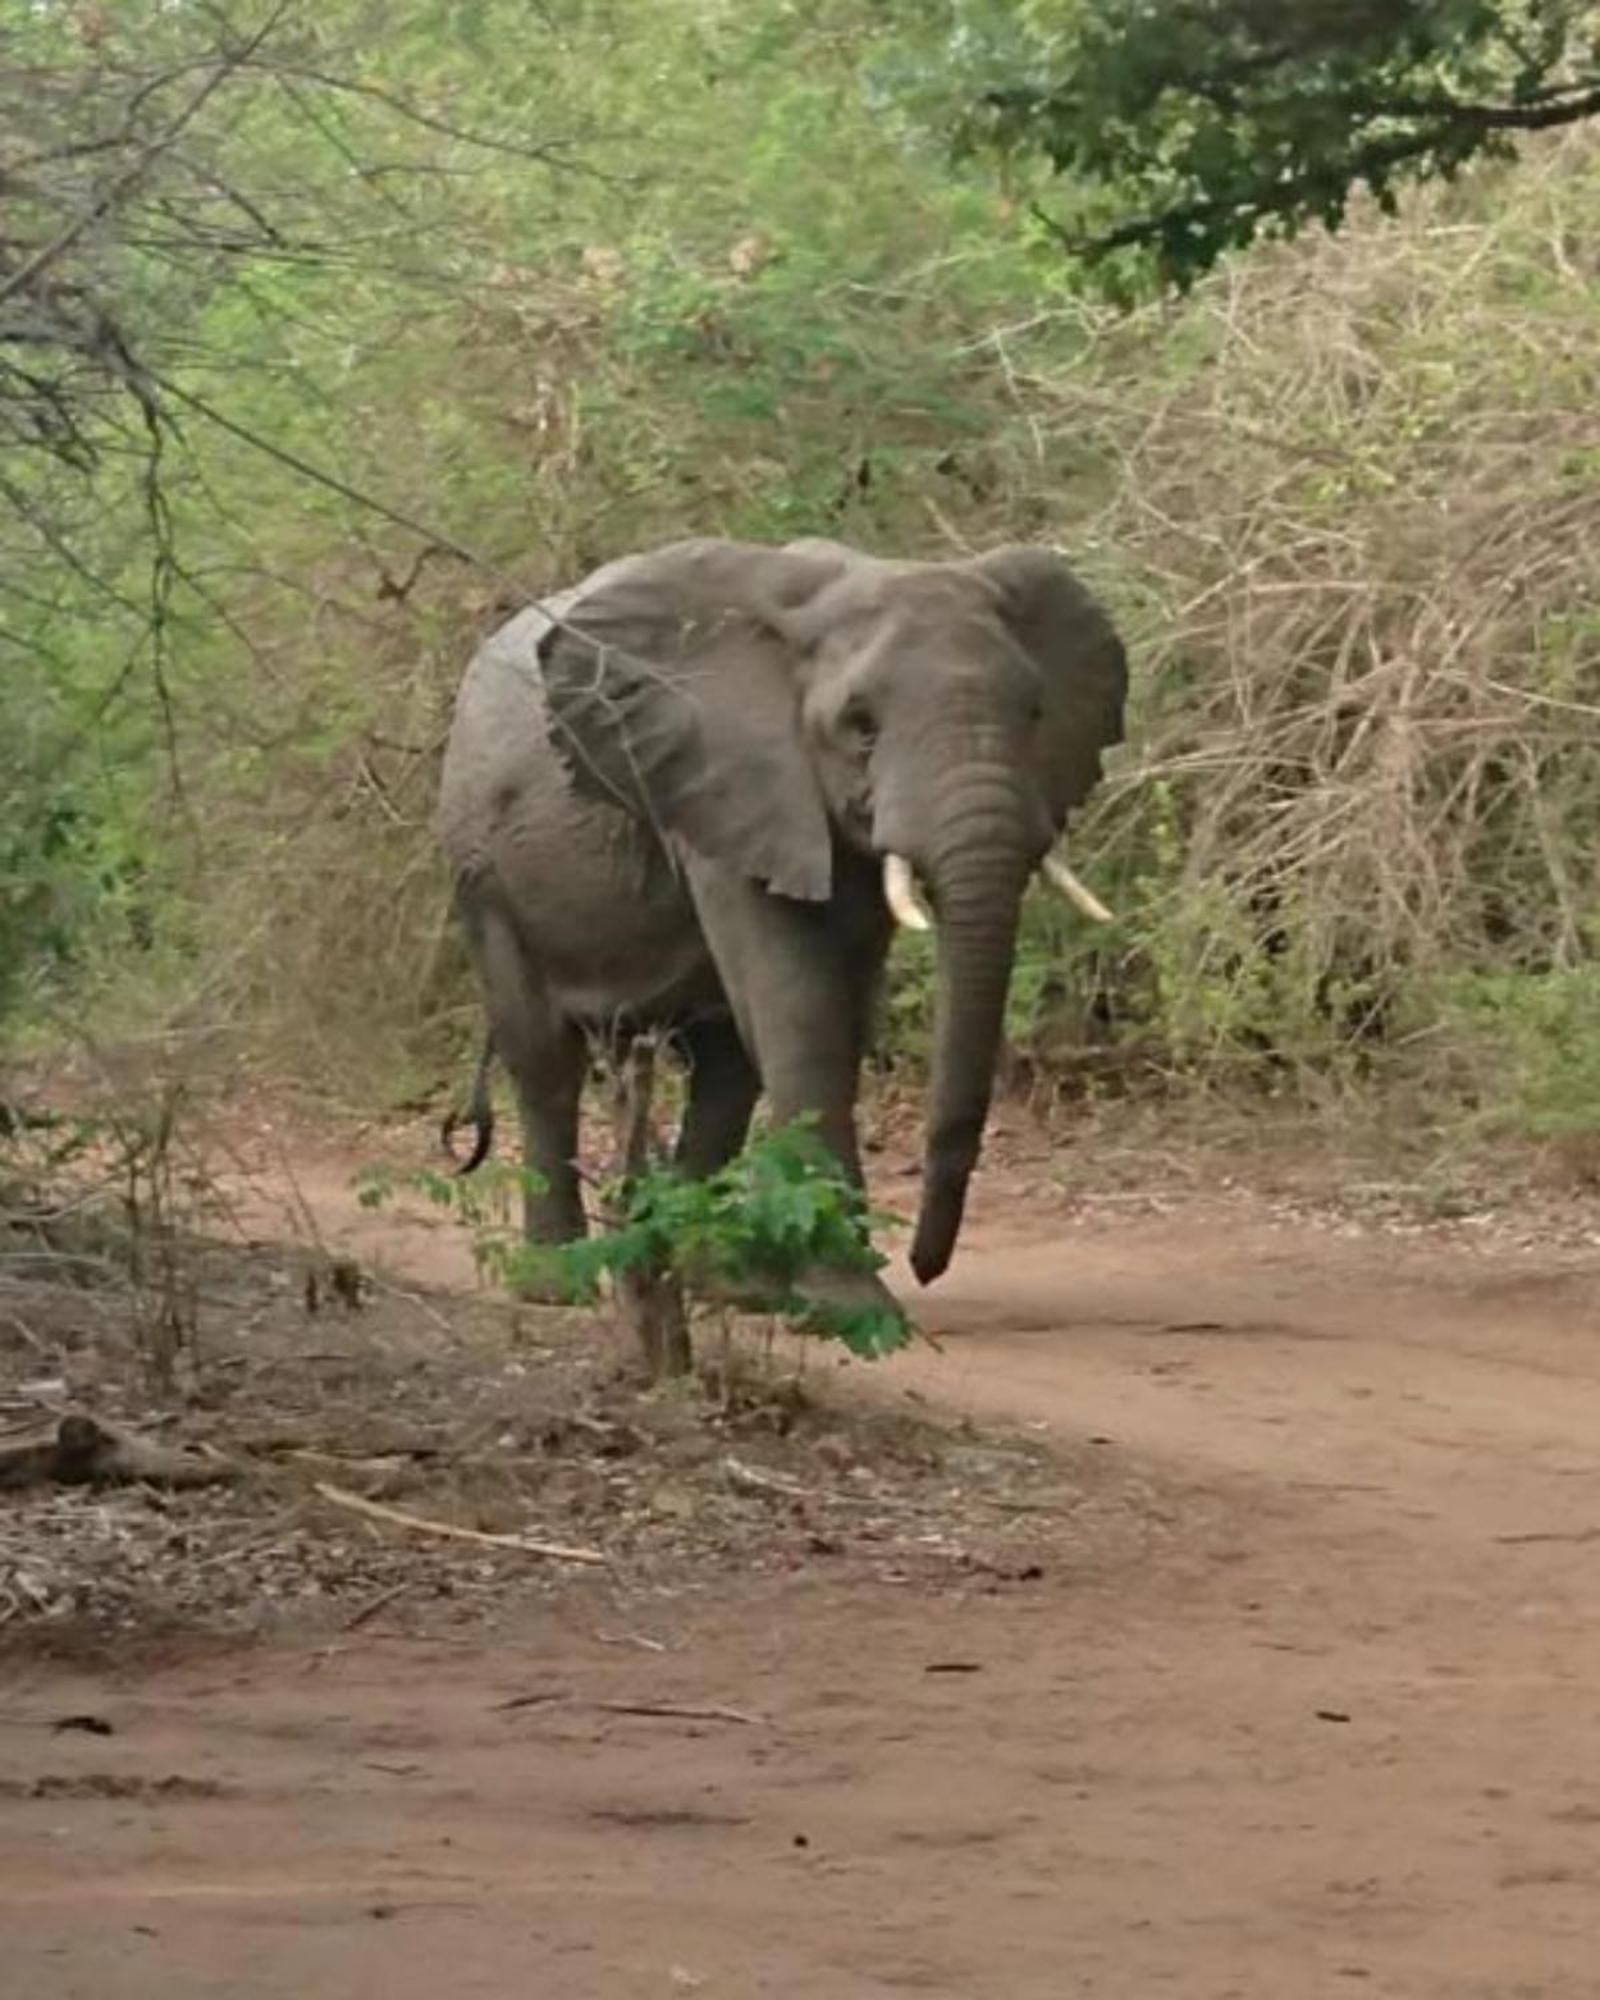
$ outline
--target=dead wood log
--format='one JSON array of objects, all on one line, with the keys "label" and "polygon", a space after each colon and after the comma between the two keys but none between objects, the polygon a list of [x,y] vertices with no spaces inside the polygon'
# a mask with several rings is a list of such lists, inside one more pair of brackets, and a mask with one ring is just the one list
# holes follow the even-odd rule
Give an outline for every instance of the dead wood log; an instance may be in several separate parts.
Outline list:
[{"label": "dead wood log", "polygon": [[52,1432],[40,1432],[0,1445],[0,1490],[17,1490],[40,1484],[83,1485],[149,1483],[167,1487],[197,1487],[225,1482],[241,1477],[242,1468],[224,1457],[161,1445],[141,1437],[115,1429],[84,1413],[64,1415]]}]

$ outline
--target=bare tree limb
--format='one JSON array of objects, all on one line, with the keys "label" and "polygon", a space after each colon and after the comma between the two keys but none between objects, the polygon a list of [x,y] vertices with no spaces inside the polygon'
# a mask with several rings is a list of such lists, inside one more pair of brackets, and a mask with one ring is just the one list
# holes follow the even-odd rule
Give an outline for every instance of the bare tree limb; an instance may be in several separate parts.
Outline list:
[{"label": "bare tree limb", "polygon": [[39,247],[10,277],[0,282],[0,304],[31,285],[96,223],[109,215],[143,178],[153,163],[175,143],[217,91],[248,63],[253,53],[265,43],[285,15],[293,0],[279,0],[257,32],[240,49],[223,54],[212,72],[167,127],[142,146],[132,162],[108,184],[98,197],[53,239]]}]

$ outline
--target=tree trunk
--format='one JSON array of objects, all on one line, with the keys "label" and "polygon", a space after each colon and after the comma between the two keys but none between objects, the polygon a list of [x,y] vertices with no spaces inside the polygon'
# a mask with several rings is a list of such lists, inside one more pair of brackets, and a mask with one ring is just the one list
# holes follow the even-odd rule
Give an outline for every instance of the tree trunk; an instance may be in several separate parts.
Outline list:
[{"label": "tree trunk", "polygon": [[[616,1274],[615,1285],[619,1316],[636,1338],[651,1381],[685,1376],[692,1368],[692,1349],[682,1283],[674,1272],[658,1263]],[[613,1084],[613,1114],[623,1192],[654,1162],[652,1107],[655,1049],[649,1037],[635,1037],[617,1061]]]}]

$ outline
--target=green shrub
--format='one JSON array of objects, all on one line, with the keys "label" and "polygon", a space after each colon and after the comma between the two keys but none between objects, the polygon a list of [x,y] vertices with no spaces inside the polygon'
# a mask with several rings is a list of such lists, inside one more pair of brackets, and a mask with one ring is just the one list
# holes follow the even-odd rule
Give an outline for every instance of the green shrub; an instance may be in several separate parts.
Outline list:
[{"label": "green shrub", "polygon": [[1600,1134],[1600,964],[1587,964],[1543,973],[1486,973],[1459,975],[1443,983],[1440,1009],[1448,1031],[1465,1045],[1485,1118],[1494,1126],[1544,1140]]},{"label": "green shrub", "polygon": [[[871,1241],[871,1231],[893,1219],[870,1209],[813,1131],[798,1123],[757,1136],[729,1165],[705,1180],[688,1179],[664,1163],[600,1190],[607,1219],[595,1232],[573,1243],[554,1247],[525,1243],[508,1218],[504,1196],[538,1181],[523,1169],[491,1168],[480,1183],[427,1170],[407,1181],[470,1228],[479,1272],[515,1290],[531,1282],[545,1289],[553,1281],[573,1304],[595,1304],[604,1281],[639,1274],[669,1278],[693,1292],[710,1284],[716,1297],[749,1285],[771,1301],[771,1311],[800,1330],[836,1339],[858,1356],[876,1359],[906,1344],[910,1322],[886,1293],[875,1299],[843,1300],[812,1288],[818,1277],[829,1273],[873,1277],[887,1262]],[[394,1176],[374,1169],[357,1182],[363,1205],[377,1206],[394,1191]]]},{"label": "green shrub", "polygon": [[787,1126],[755,1138],[728,1166],[704,1180],[688,1179],[665,1165],[657,1165],[610,1195],[616,1220],[584,1240],[550,1251],[526,1245],[507,1263],[508,1282],[554,1273],[576,1302],[596,1299],[600,1279],[632,1272],[667,1273],[691,1291],[710,1282],[719,1292],[750,1284],[773,1301],[776,1314],[800,1329],[837,1339],[858,1356],[875,1359],[904,1345],[911,1335],[905,1314],[886,1296],[868,1303],[842,1302],[811,1287],[819,1274],[835,1273],[874,1276],[887,1261],[871,1242],[871,1228],[892,1218],[872,1211],[818,1138],[803,1126]]}]

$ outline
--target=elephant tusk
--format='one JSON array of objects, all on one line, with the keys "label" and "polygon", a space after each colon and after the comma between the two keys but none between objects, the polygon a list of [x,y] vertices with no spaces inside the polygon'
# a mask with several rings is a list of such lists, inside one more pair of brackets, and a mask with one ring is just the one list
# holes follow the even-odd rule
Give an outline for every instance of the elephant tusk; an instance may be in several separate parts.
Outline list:
[{"label": "elephant tusk", "polygon": [[1042,871],[1047,881],[1072,904],[1093,921],[1106,923],[1114,921],[1113,913],[1094,895],[1060,856],[1053,853],[1046,856],[1042,864]]},{"label": "elephant tusk", "polygon": [[910,863],[902,856],[892,853],[885,856],[883,871],[884,894],[890,910],[898,924],[911,931],[926,932],[932,928],[932,917],[917,891]]}]

